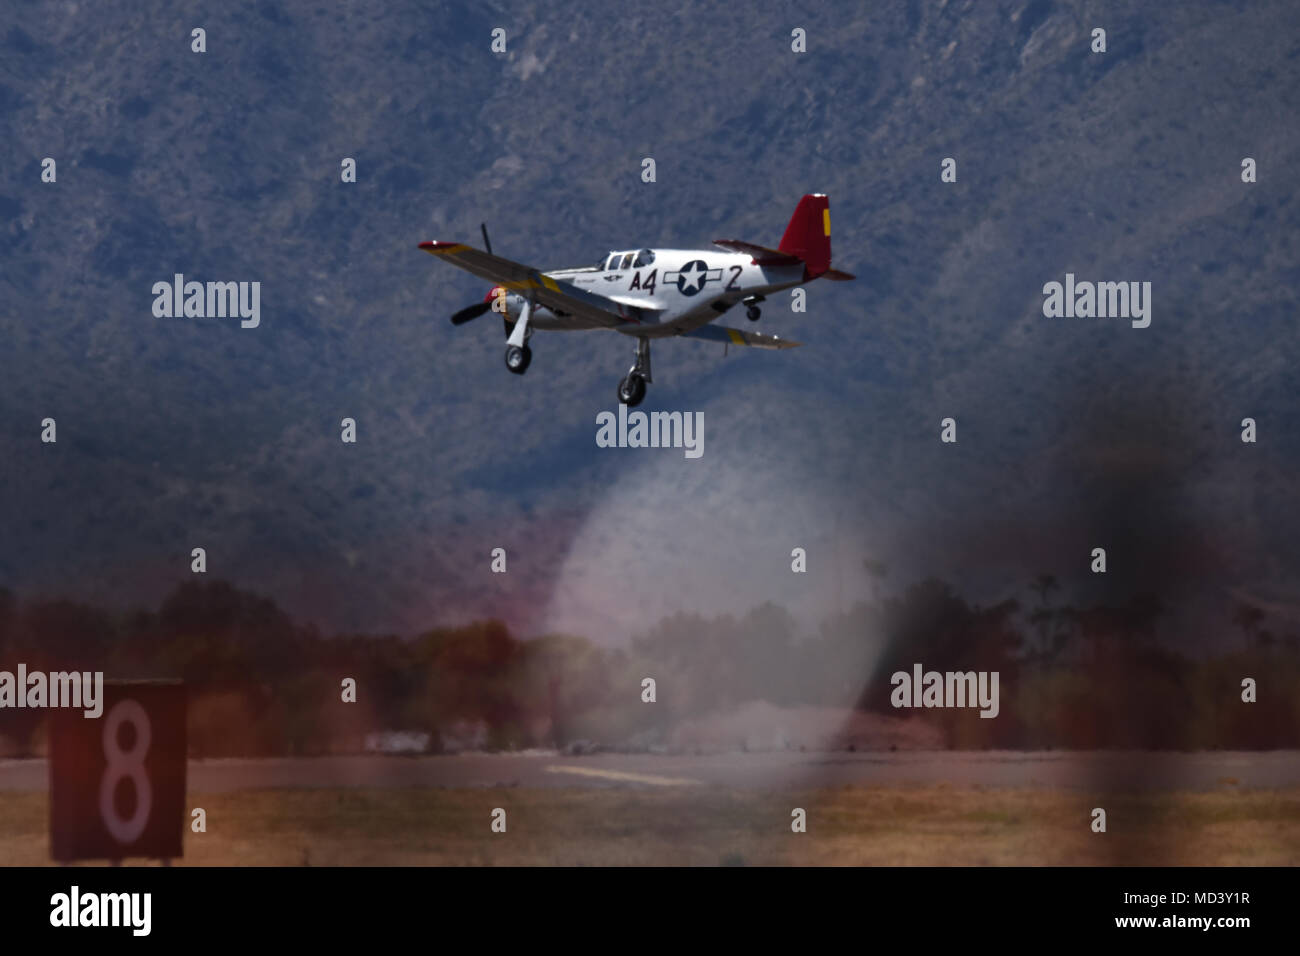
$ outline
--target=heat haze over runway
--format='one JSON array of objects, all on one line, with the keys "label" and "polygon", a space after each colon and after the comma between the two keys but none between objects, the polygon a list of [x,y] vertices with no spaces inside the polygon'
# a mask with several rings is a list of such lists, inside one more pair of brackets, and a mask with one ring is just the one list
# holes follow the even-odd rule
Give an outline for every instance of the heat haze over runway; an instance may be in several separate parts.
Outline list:
[{"label": "heat haze over runway", "polygon": [[[781,752],[702,755],[608,754],[569,756],[548,752],[417,757],[351,756],[296,758],[190,760],[189,791],[215,793],[254,789],[304,789],[350,787],[407,788],[468,788],[497,786],[587,788],[629,787],[650,788],[703,786],[761,790],[800,787],[936,785],[1090,790],[1104,780],[1107,790],[1209,790],[1223,787],[1277,789],[1300,786],[1300,754],[1290,751],[1143,752],[1033,752],[983,751],[979,752]],[[0,791],[39,792],[48,787],[48,765],[44,759],[0,760]]]}]

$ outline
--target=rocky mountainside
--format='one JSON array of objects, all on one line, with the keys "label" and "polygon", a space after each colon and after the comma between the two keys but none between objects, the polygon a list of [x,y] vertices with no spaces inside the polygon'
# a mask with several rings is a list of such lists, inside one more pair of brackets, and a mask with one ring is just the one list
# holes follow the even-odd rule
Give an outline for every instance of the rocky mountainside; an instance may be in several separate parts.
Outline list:
[{"label": "rocky mountainside", "polygon": [[[1297,281],[1300,13],[1293,3],[916,2],[880,5],[461,3],[176,5],[147,0],[125,6],[8,4],[0,15],[0,581],[19,592],[150,602],[188,573],[191,548],[206,548],[209,572],[262,591],[326,629],[406,630],[490,613],[528,630],[566,629],[616,643],[665,612],[741,609],[769,596],[806,615],[832,612],[870,589],[862,558],[886,560],[891,582],[936,572],[979,594],[1005,596],[1047,570],[1080,598],[1147,588],[1190,601],[1260,600],[1285,616],[1300,605]],[[770,301],[758,328],[807,343],[781,354],[673,340],[657,346],[648,409],[705,411],[705,455],[595,447],[595,422],[632,358],[631,341],[608,333],[537,335],[528,376],[504,370],[500,326],[490,319],[453,329],[446,316],[483,296],[486,285],[417,251],[422,239],[476,240],[485,219],[497,252],[542,268],[587,263],[611,247],[702,246],[722,236],[775,245],[800,194],[830,194],[835,262],[859,281],[810,285],[804,314]],[[151,287],[179,272],[188,279],[261,282],[261,322],[153,316]],[[1151,282],[1151,323],[1043,316],[1043,285],[1069,273],[1082,280]],[[1094,546],[1108,548],[1107,578],[1087,573]],[[809,574],[790,574],[791,548],[809,549]],[[493,547],[508,549],[508,574],[488,571]],[[1259,442],[1240,442],[1242,418],[1258,420]],[[944,417],[957,420],[957,444],[938,441]],[[340,442],[342,418],[357,420],[357,444]],[[57,420],[57,444],[40,442],[42,419]],[[339,181],[344,157],[357,160],[357,182]],[[42,183],[42,158],[57,160],[57,183]],[[1107,30],[1107,52],[1090,52],[1093,28]],[[1257,161],[1258,182],[1242,183],[1242,158]],[[957,182],[940,181],[944,158],[956,159]],[[191,52],[194,27],[206,30],[206,53]],[[806,30],[807,53],[791,52],[794,29]],[[506,53],[491,52],[493,29],[505,30]],[[655,159],[656,182],[641,181],[644,158]]]}]

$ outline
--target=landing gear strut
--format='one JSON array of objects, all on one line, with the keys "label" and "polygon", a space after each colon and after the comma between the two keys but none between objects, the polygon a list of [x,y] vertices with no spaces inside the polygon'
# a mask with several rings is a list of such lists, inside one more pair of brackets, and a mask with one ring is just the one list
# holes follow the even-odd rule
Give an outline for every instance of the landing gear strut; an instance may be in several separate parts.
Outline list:
[{"label": "landing gear strut", "polygon": [[529,323],[535,303],[529,300],[524,303],[521,314],[507,340],[507,347],[504,358],[507,369],[514,374],[523,375],[531,363],[531,350],[527,343],[532,333]]},{"label": "landing gear strut", "polygon": [[649,339],[638,336],[636,363],[619,383],[618,390],[619,402],[630,407],[638,406],[645,397],[647,383],[652,382],[651,373]]}]

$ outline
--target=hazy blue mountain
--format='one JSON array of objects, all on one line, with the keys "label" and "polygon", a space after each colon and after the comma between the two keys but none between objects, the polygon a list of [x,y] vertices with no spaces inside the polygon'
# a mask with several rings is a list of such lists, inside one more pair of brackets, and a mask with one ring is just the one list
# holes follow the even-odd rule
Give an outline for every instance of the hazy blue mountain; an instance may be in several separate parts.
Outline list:
[{"label": "hazy blue mountain", "polygon": [[[210,569],[328,627],[400,630],[494,613],[530,631],[561,627],[613,642],[671,610],[739,610],[770,596],[806,616],[835,610],[870,590],[862,557],[888,561],[891,583],[942,573],[975,596],[1002,597],[1051,570],[1078,601],[1151,588],[1190,608],[1253,598],[1284,618],[1300,607],[1297,376],[1299,10],[1292,2],[819,4],[172,4],[147,0],[127,5],[11,3],[0,12],[0,541],[0,580],[19,591],[150,602],[189,573],[190,548],[206,547]],[[751,352],[677,340],[656,345],[647,409],[705,411],[705,454],[595,447],[595,421],[632,359],[632,341],[610,333],[538,335],[526,377],[505,372],[501,326],[491,317],[454,329],[446,317],[484,295],[487,286],[415,249],[425,238],[476,241],[486,219],[497,252],[543,268],[589,263],[610,247],[702,246],[722,236],[775,245],[800,194],[830,194],[835,263],[860,281],[810,285],[806,314],[772,300],[757,327],[807,343],[788,353]],[[261,281],[261,327],[242,330],[236,320],[153,317],[151,286],[178,273],[195,280]],[[1081,279],[1152,282],[1152,323],[1043,317],[1043,286],[1070,271]],[[1089,574],[1088,553],[1107,547],[1109,575]],[[508,549],[509,573],[489,573],[491,548]],[[809,574],[790,573],[794,546],[809,549]],[[939,421],[957,419],[958,443],[940,444]],[[1107,29],[1108,53],[1089,52],[1091,28]],[[339,441],[342,417],[357,419],[358,444]],[[58,420],[58,444],[39,442],[44,417]],[[1259,443],[1240,442],[1240,421],[1257,419]],[[340,183],[342,158],[357,159],[358,183]],[[1258,183],[1241,182],[1242,157],[1258,161]],[[207,30],[207,53],[190,52],[191,28]],[[958,182],[940,182],[942,158],[957,159]],[[58,160],[58,183],[40,182],[45,156]],[[493,28],[507,31],[508,54],[490,52]],[[790,52],[793,28],[807,30],[807,53]],[[657,182],[641,182],[642,158],[656,159]]]}]

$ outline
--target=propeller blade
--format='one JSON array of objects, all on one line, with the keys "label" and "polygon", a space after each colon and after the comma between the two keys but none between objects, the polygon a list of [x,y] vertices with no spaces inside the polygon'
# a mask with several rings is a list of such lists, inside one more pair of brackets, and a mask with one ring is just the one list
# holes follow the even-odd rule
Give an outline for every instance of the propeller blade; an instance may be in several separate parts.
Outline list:
[{"label": "propeller blade", "polygon": [[451,321],[453,325],[460,325],[468,322],[480,316],[491,309],[492,304],[490,300],[469,306],[457,312],[451,316]]},{"label": "propeller blade", "polygon": [[488,254],[492,254],[492,250],[485,223],[481,223],[481,229],[484,241],[485,250]]}]

